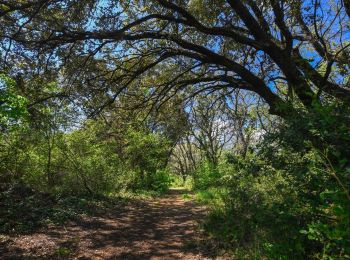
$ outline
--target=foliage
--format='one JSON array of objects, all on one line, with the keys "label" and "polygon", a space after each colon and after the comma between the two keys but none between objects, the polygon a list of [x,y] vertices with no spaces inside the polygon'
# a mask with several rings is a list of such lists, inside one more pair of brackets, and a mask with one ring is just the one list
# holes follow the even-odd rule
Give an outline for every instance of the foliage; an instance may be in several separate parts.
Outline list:
[{"label": "foliage", "polygon": [[133,185],[133,189],[153,189],[161,191],[166,190],[170,183],[169,175],[165,169],[166,165],[167,147],[167,140],[158,135],[129,129],[126,137],[128,142],[125,151],[125,155],[128,159],[129,168],[136,173],[136,178]]},{"label": "foliage", "polygon": [[[131,130],[122,136],[126,140],[100,139],[104,131],[102,123],[92,122],[86,122],[85,128],[66,133],[60,131],[51,134],[50,139],[41,131],[33,132],[28,129],[19,130],[6,135],[1,144],[3,148],[0,154],[1,158],[0,169],[2,180],[6,183],[23,183],[40,191],[63,194],[106,194],[129,190],[147,189],[165,192],[170,184],[170,178],[165,166],[165,157],[168,149],[166,139],[152,133],[148,134]],[[123,144],[127,144],[121,151],[120,148]]]},{"label": "foliage", "polygon": [[179,174],[173,173],[171,175],[170,173],[171,181],[171,187],[176,188],[180,187],[184,188],[188,190],[192,190],[194,185],[193,177],[192,176],[188,176],[185,180]]},{"label": "foliage", "polygon": [[[349,256],[349,211],[350,203],[348,195],[348,173],[347,151],[340,152],[341,148],[331,147],[325,143],[316,148],[305,134],[307,130],[312,131],[323,138],[324,142],[331,136],[341,139],[343,145],[348,142],[348,122],[344,112],[338,114],[333,114],[336,109],[320,109],[316,106],[314,114],[307,114],[307,120],[304,118],[298,121],[294,119],[282,124],[279,131],[266,136],[259,149],[249,154],[245,157],[235,156],[230,156],[220,179],[222,187],[230,191],[221,195],[219,200],[214,197],[205,198],[213,208],[205,225],[206,230],[214,236],[221,239],[227,248],[239,248],[250,252],[251,256],[255,255],[266,256],[274,258],[301,258],[309,257],[339,259]],[[338,151],[337,155],[343,157],[333,161],[337,164],[326,158],[322,147],[327,147],[331,149],[327,156],[335,155],[331,151]],[[337,127],[337,136],[327,131],[332,127]],[[314,127],[316,123],[326,125],[326,128]]]},{"label": "foliage", "polygon": [[169,172],[166,170],[157,170],[155,174],[154,174],[151,182],[151,186],[153,190],[157,191],[162,194],[163,193],[165,193],[169,188],[171,184],[171,178]]},{"label": "foliage", "polygon": [[24,97],[16,94],[15,89],[16,91],[16,84],[14,80],[4,74],[0,74],[0,130],[4,130],[9,127],[12,126],[25,118],[28,114],[26,106],[27,104],[27,99]]},{"label": "foliage", "polygon": [[201,165],[195,170],[197,171],[193,173],[194,183],[194,189],[203,190],[207,189],[210,187],[214,187],[218,185],[218,181],[220,177],[220,171],[211,163],[207,161],[203,161]]}]

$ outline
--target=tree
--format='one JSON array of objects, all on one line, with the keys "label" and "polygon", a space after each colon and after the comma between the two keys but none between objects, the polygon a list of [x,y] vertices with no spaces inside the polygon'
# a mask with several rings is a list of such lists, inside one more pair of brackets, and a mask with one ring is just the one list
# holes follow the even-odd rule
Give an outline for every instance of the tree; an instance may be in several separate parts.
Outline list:
[{"label": "tree", "polygon": [[170,167],[176,174],[180,175],[184,184],[187,178],[187,177],[193,175],[198,166],[201,161],[201,153],[191,140],[191,136],[187,134],[181,139],[178,142],[174,148],[171,155],[170,162],[169,160]]},{"label": "tree", "polygon": [[28,114],[27,107],[28,100],[24,97],[17,94],[15,90],[16,82],[11,78],[3,74],[0,74],[0,132],[6,131],[10,127],[21,122],[21,120],[23,124],[23,120]]},{"label": "tree", "polygon": [[[10,51],[17,51],[16,45],[24,46],[36,52],[20,51],[23,56],[38,55],[51,67],[57,67],[57,60],[61,61],[60,65],[71,68],[64,72],[70,74],[70,78],[80,77],[82,72],[93,58],[104,59],[108,69],[104,68],[97,77],[90,77],[91,82],[99,80],[105,75],[115,88],[108,87],[104,90],[113,92],[108,102],[114,101],[117,95],[139,77],[149,73],[166,74],[169,68],[172,72],[172,76],[163,79],[155,85],[150,85],[150,81],[144,82],[149,86],[157,86],[153,94],[166,95],[173,91],[179,91],[186,86],[196,86],[195,92],[205,89],[236,88],[254,91],[268,103],[272,113],[284,116],[291,113],[280,109],[289,99],[298,100],[306,110],[311,108],[313,101],[322,101],[324,94],[342,101],[349,100],[350,95],[348,78],[344,75],[349,74],[348,59],[349,38],[347,32],[350,17],[346,14],[348,1],[313,0],[309,1],[291,0],[249,1],[216,1],[196,0],[188,2],[159,0],[147,1],[88,1],[84,4],[80,1],[41,1],[32,1],[29,5],[15,5],[8,1],[3,1],[2,21],[6,28],[1,33],[4,41],[11,41],[14,47],[9,47]],[[179,65],[175,70],[173,64]]]},{"label": "tree", "polygon": [[231,123],[228,119],[224,104],[220,98],[221,97],[214,96],[208,97],[198,96],[194,102],[191,110],[190,121],[192,125],[191,136],[193,140],[193,144],[203,153],[203,157],[212,167],[216,168],[219,162],[219,160],[224,148],[232,138],[233,135]]},{"label": "tree", "polygon": [[[349,142],[340,135],[321,138],[315,131],[322,129],[320,125],[298,127],[300,122],[304,122],[318,114],[331,103],[347,105],[350,97],[349,78],[349,28],[348,1],[336,0],[312,0],[308,1],[294,0],[235,0],[218,1],[202,0],[185,1],[147,0],[121,1],[117,3],[112,0],[89,0],[84,2],[76,0],[34,0],[26,4],[21,2],[14,4],[10,1],[2,1],[0,19],[3,26],[0,32],[2,47],[1,66],[9,75],[22,74],[24,80],[35,75],[44,75],[45,79],[56,78],[62,91],[56,95],[67,95],[94,115],[119,100],[121,95],[132,96],[137,92],[145,96],[140,101],[152,103],[156,107],[176,96],[191,98],[201,93],[211,93],[224,89],[238,89],[256,92],[269,106],[270,113],[278,115],[295,123],[300,136],[311,141],[320,151],[332,147],[334,157],[331,161],[340,161],[335,154],[338,149],[346,158],[349,153],[344,144]],[[331,116],[341,117],[343,113],[339,109],[330,111]]]},{"label": "tree", "polygon": [[249,148],[253,148],[255,144],[257,144],[260,138],[267,132],[266,125],[269,118],[263,114],[266,108],[260,104],[259,99],[256,95],[252,95],[248,93],[238,90],[225,96],[224,104],[225,106],[225,111],[227,119],[230,123],[233,139],[232,146],[234,154],[238,154],[245,157]]}]

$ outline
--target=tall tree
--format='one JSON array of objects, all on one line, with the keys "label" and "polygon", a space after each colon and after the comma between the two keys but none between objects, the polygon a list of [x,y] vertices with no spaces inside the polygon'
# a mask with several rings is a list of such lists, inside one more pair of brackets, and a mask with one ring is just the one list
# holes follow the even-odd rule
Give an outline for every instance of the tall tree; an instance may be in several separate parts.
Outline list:
[{"label": "tall tree", "polygon": [[[111,84],[103,90],[112,92],[109,102],[113,101],[118,94],[135,80],[149,72],[159,74],[159,68],[172,71],[172,76],[163,78],[161,83],[158,82],[155,94],[164,95],[174,91],[179,91],[186,86],[196,86],[196,91],[200,91],[207,87],[212,89],[223,88],[237,88],[250,90],[256,92],[269,104],[272,113],[283,114],[279,108],[288,99],[279,92],[292,94],[306,108],[310,108],[314,100],[320,100],[324,94],[346,102],[350,96],[348,77],[349,35],[349,17],[346,11],[347,1],[314,0],[306,1],[295,0],[223,1],[196,0],[190,1],[171,1],[161,0],[139,1],[84,1],[37,1],[15,5],[10,1],[3,1],[1,21],[5,27],[1,32],[4,47],[8,51],[19,51],[23,56],[38,55],[40,61],[55,67],[69,64],[69,69],[65,71],[72,78],[80,77],[82,72],[92,58],[104,60],[107,65],[97,76],[87,76],[91,82],[103,79],[103,75],[108,75]],[[24,46],[32,51],[19,49],[15,46]],[[173,64],[179,65],[175,70]],[[151,84],[149,79],[145,84]]]}]

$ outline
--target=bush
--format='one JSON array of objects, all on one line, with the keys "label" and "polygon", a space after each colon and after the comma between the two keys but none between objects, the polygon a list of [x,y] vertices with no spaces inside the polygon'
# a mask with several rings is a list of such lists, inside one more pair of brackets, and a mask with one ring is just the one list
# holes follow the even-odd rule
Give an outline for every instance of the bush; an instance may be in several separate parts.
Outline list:
[{"label": "bush", "polygon": [[197,190],[203,190],[207,189],[211,187],[214,187],[219,185],[219,180],[221,176],[221,174],[219,168],[206,161],[203,161],[201,165],[197,168],[193,175],[193,188]]},{"label": "bush", "polygon": [[161,193],[165,193],[169,188],[171,185],[171,178],[168,170],[157,170],[155,174],[152,175],[152,179],[151,183],[152,189]]},{"label": "bush", "polygon": [[[316,107],[314,113],[303,115],[302,119],[294,119],[281,125],[278,131],[265,137],[265,139],[255,151],[248,153],[246,157],[229,156],[227,163],[220,168],[220,185],[227,188],[229,192],[220,194],[223,204],[218,204],[212,196],[206,200],[213,208],[204,226],[209,233],[218,238],[229,248],[239,248],[243,251],[250,252],[250,257],[258,255],[262,257],[294,259],[315,258],[343,259],[350,256],[350,206],[348,194],[350,168],[347,156],[349,144],[349,129],[344,125],[348,123],[349,118],[344,118],[344,110],[341,114],[336,108],[329,109]],[[320,144],[315,143],[309,135],[310,133],[319,140],[325,140]],[[333,115],[336,119],[332,118],[329,113]]]}]

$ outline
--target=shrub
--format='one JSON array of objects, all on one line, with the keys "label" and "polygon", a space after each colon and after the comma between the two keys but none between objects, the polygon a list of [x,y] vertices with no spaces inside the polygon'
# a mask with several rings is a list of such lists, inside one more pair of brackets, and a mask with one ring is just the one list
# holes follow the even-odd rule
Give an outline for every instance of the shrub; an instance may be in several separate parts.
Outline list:
[{"label": "shrub", "polygon": [[[350,239],[350,204],[348,188],[349,184],[349,161],[347,156],[349,152],[349,129],[344,125],[350,125],[349,119],[344,111],[337,107],[321,108],[316,106],[313,113],[305,114],[298,120],[294,118],[282,124],[276,132],[269,134],[256,150],[243,157],[231,155],[220,170],[222,177],[219,185],[227,188],[230,192],[221,194],[223,204],[219,205],[213,202],[213,198],[208,198],[209,203],[213,204],[213,210],[209,215],[205,226],[207,231],[221,240],[230,248],[240,248],[250,252],[252,256],[257,254],[261,257],[295,259],[314,258],[341,259],[349,257]],[[313,137],[324,142],[318,144],[314,142]]]}]

